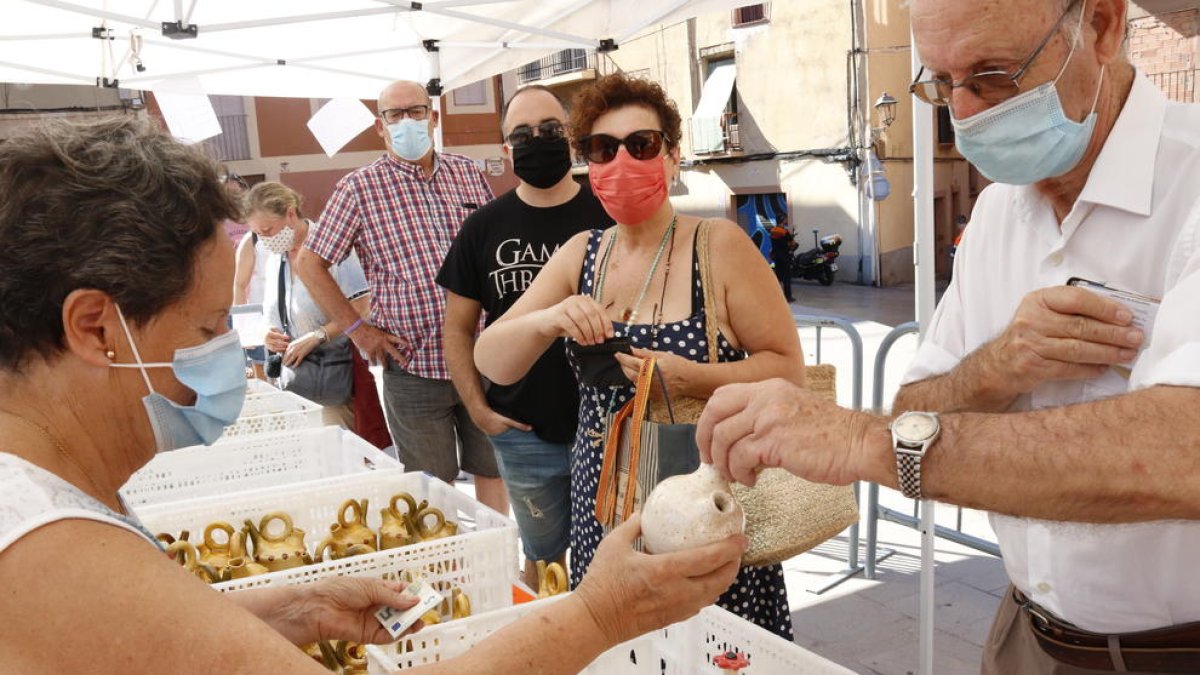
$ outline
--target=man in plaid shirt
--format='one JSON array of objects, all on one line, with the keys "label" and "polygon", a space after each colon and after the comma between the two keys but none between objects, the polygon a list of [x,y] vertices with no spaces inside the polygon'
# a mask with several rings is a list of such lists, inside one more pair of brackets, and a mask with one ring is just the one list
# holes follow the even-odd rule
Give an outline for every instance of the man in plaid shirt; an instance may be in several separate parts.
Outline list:
[{"label": "man in plaid shirt", "polygon": [[[431,139],[439,117],[422,85],[402,80],[386,87],[379,97],[375,129],[387,146],[387,155],[341,179],[295,265],[300,276],[324,312],[336,322],[373,364],[384,364],[384,408],[399,457],[407,469],[428,472],[447,482],[455,480],[460,468],[475,475],[479,500],[505,514],[508,510],[507,495],[498,472],[491,443],[473,422],[451,383],[442,348],[445,295],[434,280],[466,216],[493,197],[491,190],[469,157],[434,152]],[[329,266],[344,259],[355,250],[367,275],[373,299],[369,322],[362,322],[329,273]]]}]

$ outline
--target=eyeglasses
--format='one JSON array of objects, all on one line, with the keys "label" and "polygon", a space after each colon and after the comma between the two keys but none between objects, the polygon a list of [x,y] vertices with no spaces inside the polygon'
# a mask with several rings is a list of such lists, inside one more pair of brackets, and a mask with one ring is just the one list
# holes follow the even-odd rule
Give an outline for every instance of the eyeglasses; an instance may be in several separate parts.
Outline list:
[{"label": "eyeglasses", "polygon": [[578,143],[580,154],[590,163],[602,164],[610,162],[616,157],[620,146],[624,145],[629,154],[635,159],[644,161],[659,156],[665,140],[664,132],[657,130],[638,130],[621,139],[605,134],[596,134],[583,137]]},{"label": "eyeglasses", "polygon": [[504,138],[511,149],[524,146],[535,137],[551,140],[557,140],[565,137],[565,130],[563,124],[556,120],[549,120],[532,127],[528,125],[518,125]]},{"label": "eyeglasses", "polygon": [[1070,3],[1035,49],[1013,71],[1003,70],[993,70],[976,73],[968,76],[957,82],[944,79],[919,80],[924,71],[923,65],[909,90],[918,99],[935,106],[949,106],[954,89],[965,87],[975,96],[989,105],[995,105],[1016,96],[1020,91],[1020,81],[1028,69],[1049,43],[1058,30],[1063,21],[1080,0],[1075,0]]},{"label": "eyeglasses", "polygon": [[415,121],[423,121],[427,118],[431,109],[431,105],[418,105],[405,108],[396,108],[384,110],[378,113],[378,116],[384,120],[386,124],[394,124],[406,117]]}]

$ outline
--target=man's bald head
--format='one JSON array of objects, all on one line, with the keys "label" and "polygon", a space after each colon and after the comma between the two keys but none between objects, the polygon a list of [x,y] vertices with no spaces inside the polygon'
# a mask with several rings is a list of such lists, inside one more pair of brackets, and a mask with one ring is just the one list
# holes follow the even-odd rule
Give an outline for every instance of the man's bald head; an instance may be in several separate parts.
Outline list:
[{"label": "man's bald head", "polygon": [[385,110],[399,108],[406,108],[418,105],[429,105],[431,100],[424,86],[417,82],[405,80],[399,80],[388,85],[381,91],[378,101],[378,110]]}]

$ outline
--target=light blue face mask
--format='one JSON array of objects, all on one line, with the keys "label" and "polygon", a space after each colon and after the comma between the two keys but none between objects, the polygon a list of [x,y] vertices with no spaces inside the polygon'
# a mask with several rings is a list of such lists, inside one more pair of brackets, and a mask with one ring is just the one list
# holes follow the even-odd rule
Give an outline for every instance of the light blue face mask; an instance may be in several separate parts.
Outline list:
[{"label": "light blue face mask", "polygon": [[416,162],[425,156],[432,146],[427,120],[418,121],[405,118],[388,126],[393,149],[400,158],[412,162]]},{"label": "light blue face mask", "polygon": [[[157,451],[162,452],[199,444],[210,445],[220,437],[226,427],[236,422],[243,406],[246,388],[245,357],[237,332],[232,330],[199,346],[175,350],[172,363],[143,363],[126,322],[118,307],[118,313],[137,364],[109,364],[115,368],[139,368],[150,393],[142,399],[155,436]],[[197,399],[194,405],[180,405],[154,390],[147,372],[147,368],[172,368],[175,378],[196,393]]]},{"label": "light blue face mask", "polygon": [[1082,122],[1074,122],[1065,114],[1056,86],[1079,42],[1077,38],[1061,70],[1053,80],[962,120],[952,119],[958,151],[988,178],[994,182],[1016,185],[1027,185],[1067,173],[1077,165],[1086,151],[1093,134],[1097,118],[1095,111],[1105,72],[1103,66],[1091,111]]}]

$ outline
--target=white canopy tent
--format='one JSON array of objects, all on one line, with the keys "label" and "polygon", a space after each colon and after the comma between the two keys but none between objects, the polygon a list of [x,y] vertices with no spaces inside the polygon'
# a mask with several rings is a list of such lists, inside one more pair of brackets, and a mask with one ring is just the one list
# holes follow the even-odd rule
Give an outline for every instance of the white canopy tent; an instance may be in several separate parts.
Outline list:
[{"label": "white canopy tent", "polygon": [[0,0],[0,81],[111,86],[152,91],[177,77],[197,77],[207,94],[374,99],[385,84],[396,79],[409,79],[452,88],[497,74],[565,48],[612,50],[646,27],[746,4],[737,0],[432,0],[427,3],[397,0],[342,0],[335,4],[322,0],[110,0],[87,3],[58,0]]}]

